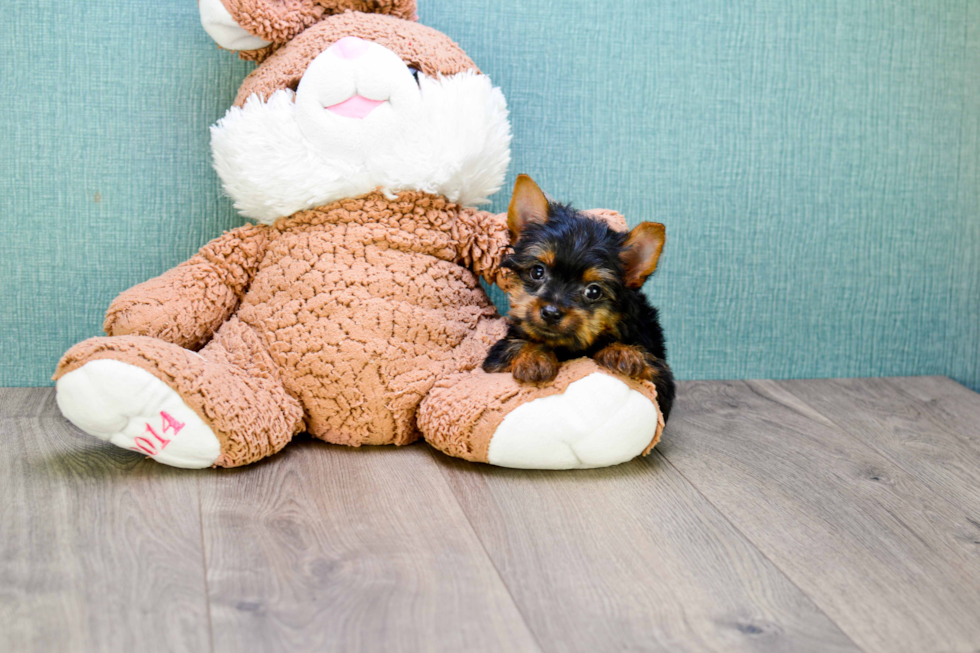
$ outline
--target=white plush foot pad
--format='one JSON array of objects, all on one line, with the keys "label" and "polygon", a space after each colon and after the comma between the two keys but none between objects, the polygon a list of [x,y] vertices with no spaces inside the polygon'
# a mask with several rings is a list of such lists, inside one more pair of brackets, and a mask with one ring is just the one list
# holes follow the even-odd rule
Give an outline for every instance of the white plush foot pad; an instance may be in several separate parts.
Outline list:
[{"label": "white plush foot pad", "polygon": [[497,429],[489,445],[488,462],[499,466],[530,469],[569,469],[603,467],[625,462],[641,454],[654,437],[658,423],[657,409],[649,399],[612,376],[601,373],[594,373],[570,384],[564,393],[537,399],[519,407],[506,416]]},{"label": "white plush foot pad", "polygon": [[174,390],[145,370],[119,361],[102,359],[90,362],[60,378],[56,384],[58,405],[65,417],[88,434],[121,447],[142,453],[164,464],[185,468],[203,468],[211,466],[220,455],[220,443],[212,431]]}]

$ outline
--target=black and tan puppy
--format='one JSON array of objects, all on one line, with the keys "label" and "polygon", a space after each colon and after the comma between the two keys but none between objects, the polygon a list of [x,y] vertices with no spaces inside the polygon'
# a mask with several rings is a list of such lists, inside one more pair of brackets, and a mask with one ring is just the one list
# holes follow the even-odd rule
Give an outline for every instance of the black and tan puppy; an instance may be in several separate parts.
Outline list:
[{"label": "black and tan puppy", "polygon": [[518,177],[507,215],[513,251],[502,264],[512,271],[508,335],[492,347],[482,367],[486,372],[511,372],[518,381],[530,383],[552,381],[561,362],[586,355],[610,370],[654,382],[664,419],[668,416],[675,393],[673,376],[667,364],[664,338],[657,312],[640,290],[647,277],[654,271],[665,241],[664,225],[645,221],[626,234],[615,231],[604,222],[574,210],[571,206],[551,202],[528,175]]}]

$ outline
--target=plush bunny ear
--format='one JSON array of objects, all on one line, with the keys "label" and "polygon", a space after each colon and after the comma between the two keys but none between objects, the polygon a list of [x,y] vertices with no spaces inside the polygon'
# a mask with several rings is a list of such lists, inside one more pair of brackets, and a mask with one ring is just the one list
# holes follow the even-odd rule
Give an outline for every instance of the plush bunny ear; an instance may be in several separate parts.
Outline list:
[{"label": "plush bunny ear", "polygon": [[198,0],[202,26],[221,48],[239,51],[242,58],[261,61],[306,29],[328,16],[349,11],[385,14],[408,20],[417,20],[415,0]]},{"label": "plush bunny ear", "polygon": [[245,30],[235,19],[221,0],[199,0],[198,4],[202,27],[221,48],[239,51],[257,50],[268,46],[272,43]]}]

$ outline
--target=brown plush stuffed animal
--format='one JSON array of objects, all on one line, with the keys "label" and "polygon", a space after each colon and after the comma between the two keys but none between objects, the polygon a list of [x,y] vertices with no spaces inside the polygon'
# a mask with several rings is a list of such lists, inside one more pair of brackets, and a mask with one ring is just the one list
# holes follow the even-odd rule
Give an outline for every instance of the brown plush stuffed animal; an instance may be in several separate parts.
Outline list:
[{"label": "brown plush stuffed animal", "polygon": [[[203,24],[221,46],[253,49],[248,58],[264,61],[244,81],[234,107],[211,129],[214,165],[240,213],[256,221],[211,241],[187,262],[118,296],[107,311],[105,336],[84,341],[67,351],[56,372],[58,402],[65,416],[87,433],[171,465],[192,468],[245,465],[277,452],[299,431],[339,445],[408,444],[421,436],[448,455],[506,466],[554,469],[611,465],[650,451],[663,429],[653,384],[615,376],[586,359],[571,362],[546,386],[521,386],[508,374],[486,374],[479,368],[488,349],[507,329],[477,281],[497,282],[508,237],[506,217],[472,209],[500,188],[509,160],[510,131],[503,96],[449,37],[415,22],[415,5],[408,0],[199,0]],[[626,221],[613,212],[596,213],[623,229]]]}]

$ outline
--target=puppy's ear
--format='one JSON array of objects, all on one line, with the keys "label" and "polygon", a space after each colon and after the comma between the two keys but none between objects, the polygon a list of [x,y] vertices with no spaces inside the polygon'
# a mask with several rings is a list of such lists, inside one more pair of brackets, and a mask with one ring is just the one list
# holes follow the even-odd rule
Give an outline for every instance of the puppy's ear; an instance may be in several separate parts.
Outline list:
[{"label": "puppy's ear", "polygon": [[651,222],[643,222],[631,230],[625,244],[625,249],[621,252],[620,256],[625,268],[625,286],[634,289],[639,289],[650,274],[655,270],[665,242],[665,228],[663,224]]},{"label": "puppy's ear", "polygon": [[542,223],[548,221],[548,200],[536,183],[527,175],[521,174],[517,178],[508,210],[508,226],[512,243],[516,242],[527,225],[533,223]]}]

